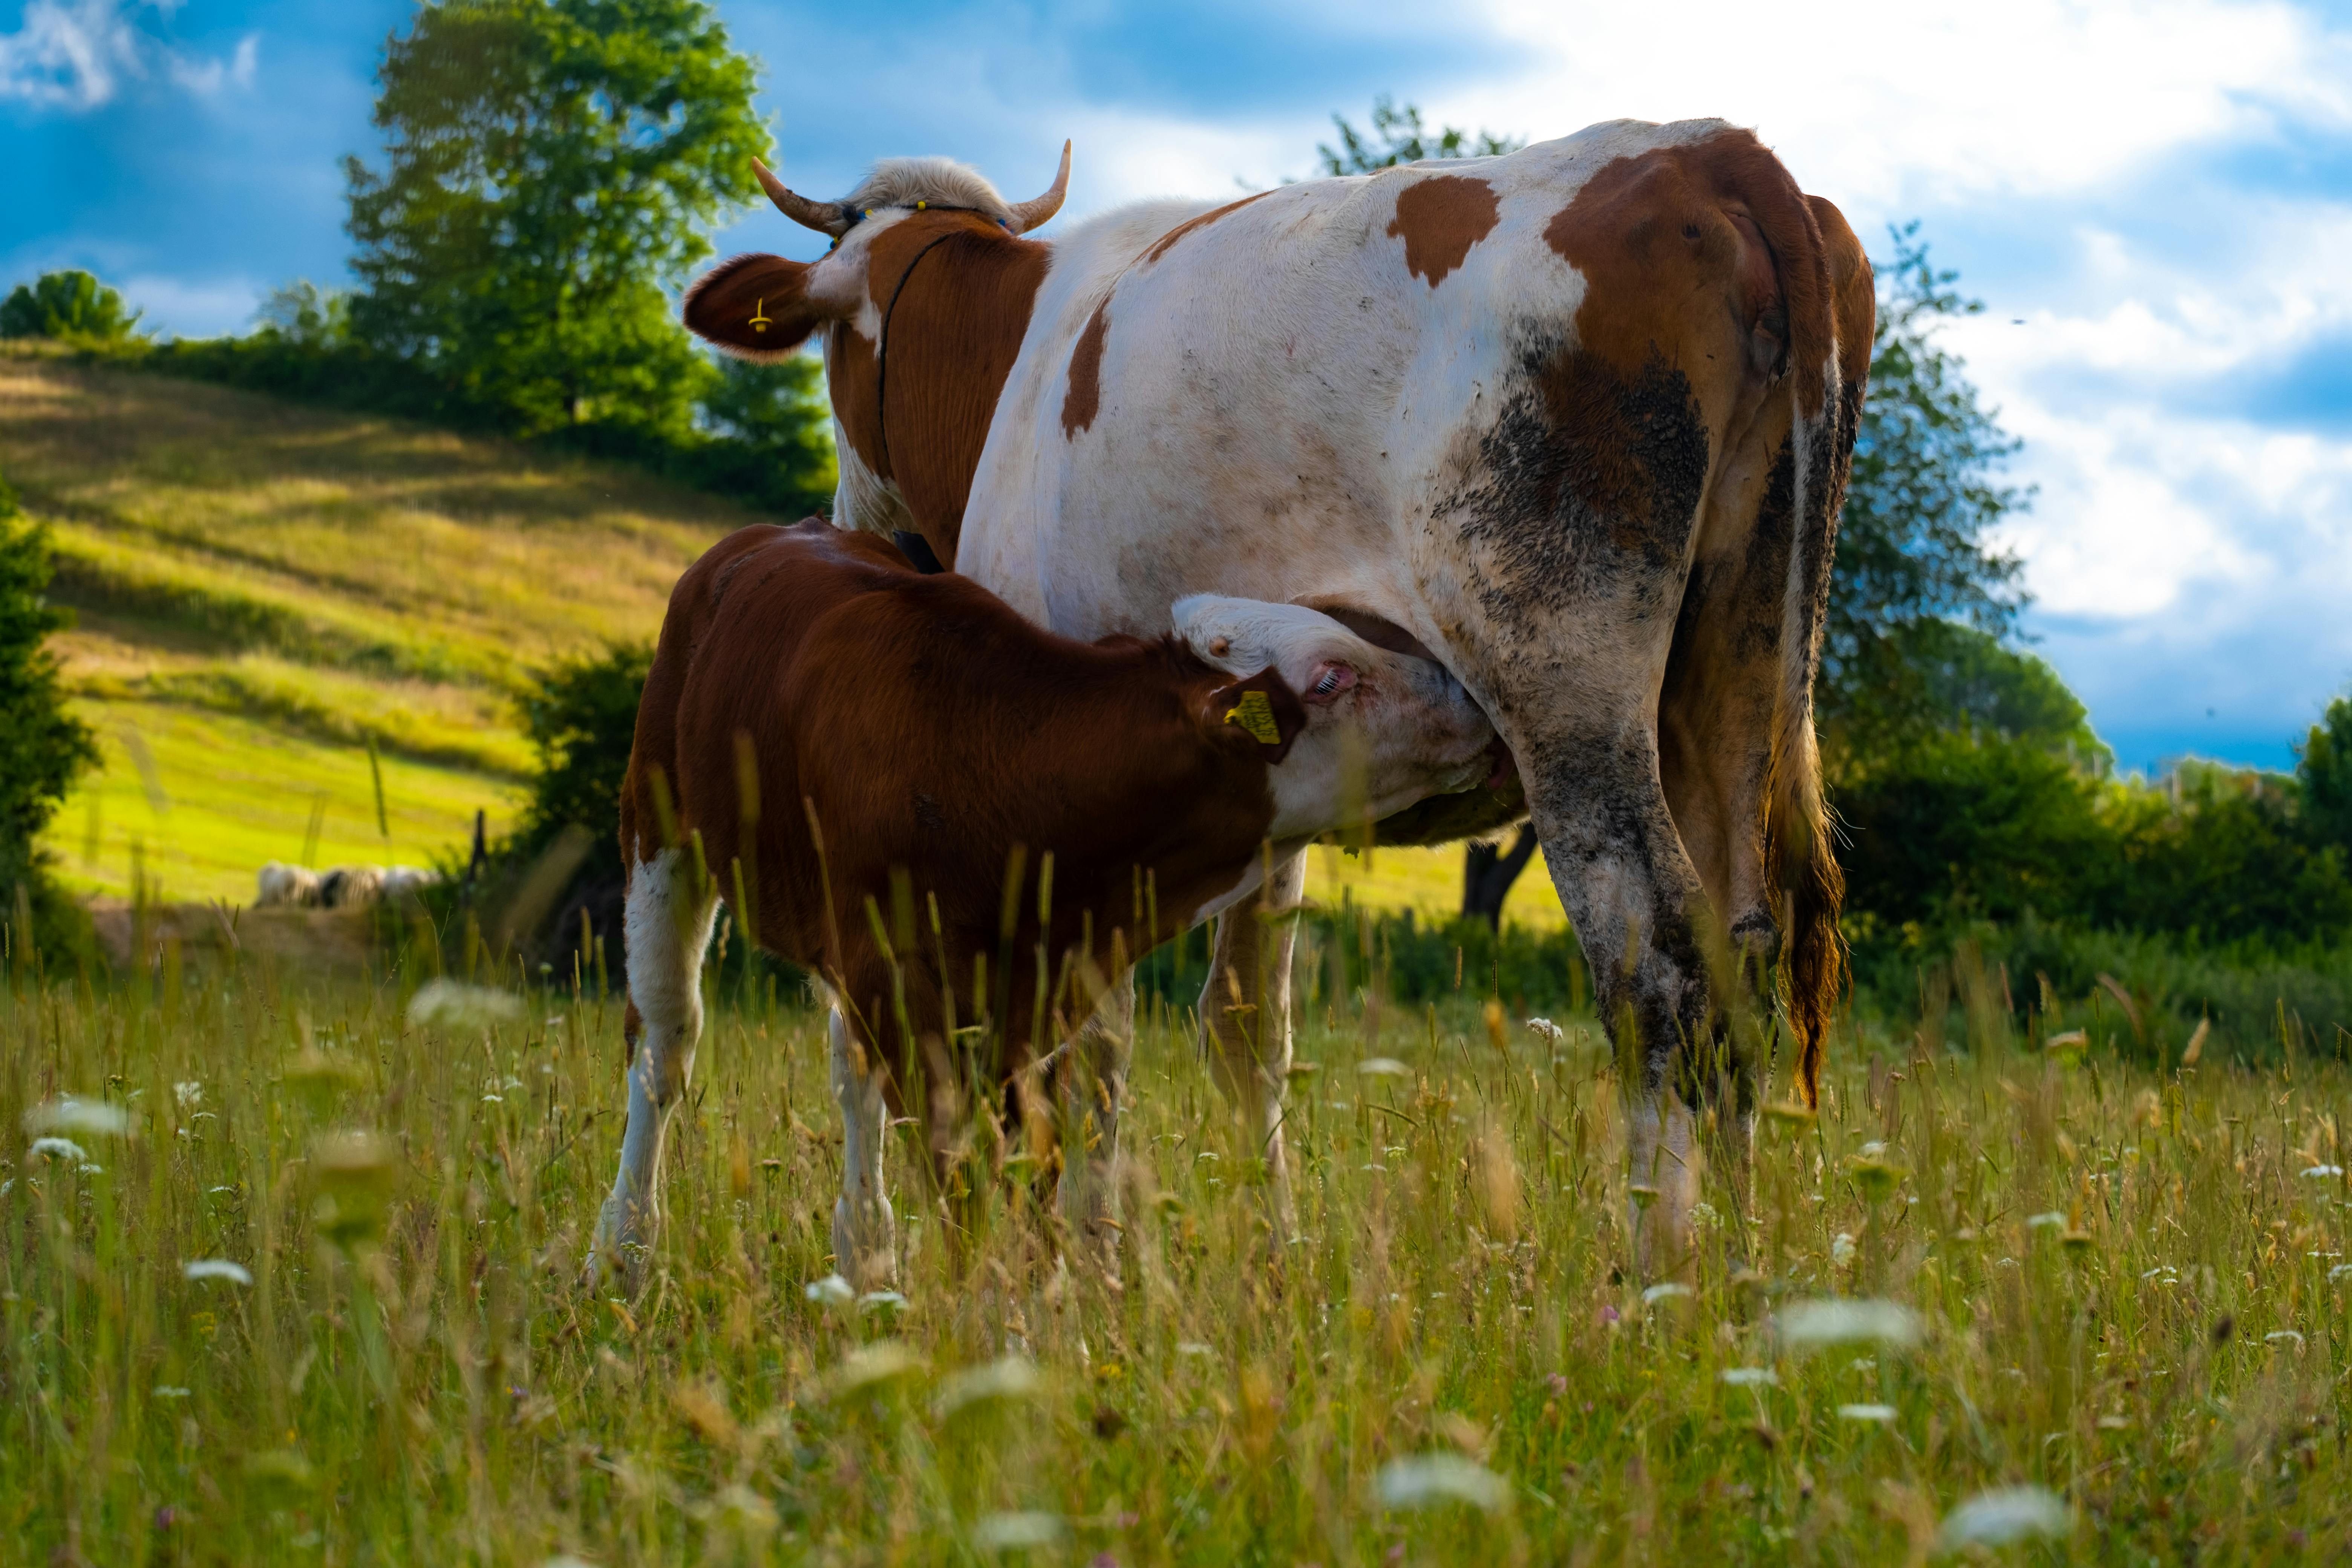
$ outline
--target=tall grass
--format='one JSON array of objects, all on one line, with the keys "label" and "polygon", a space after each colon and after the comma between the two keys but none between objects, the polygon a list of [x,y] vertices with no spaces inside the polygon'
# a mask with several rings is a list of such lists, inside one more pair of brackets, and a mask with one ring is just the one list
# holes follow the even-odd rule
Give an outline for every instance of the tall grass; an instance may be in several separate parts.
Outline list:
[{"label": "tall grass", "polygon": [[[897,1161],[904,1300],[845,1300],[824,1284],[839,1152],[817,1016],[734,964],[709,972],[715,1012],[667,1162],[669,1224],[646,1294],[629,1301],[583,1292],[575,1269],[615,1158],[623,1071],[617,1006],[575,988],[433,993],[419,1005],[407,975],[331,987],[249,963],[198,972],[167,950],[145,978],[111,989],[41,979],[19,952],[0,1009],[0,1499],[16,1561],[207,1563],[1104,1562],[1154,1563],[1914,1562],[2020,1529],[2053,1561],[2299,1561],[2352,1551],[2347,1459],[2347,1074],[2303,1060],[2259,1076],[2208,1059],[2159,1076],[2099,1050],[2025,1052],[1972,979],[1979,1035],[1841,1030],[1821,1119],[1764,1122],[1751,1222],[1712,1189],[1696,1291],[1643,1290],[1628,1268],[1618,1085],[1589,1018],[1552,1035],[1479,1017],[1481,990],[1413,1007],[1360,984],[1306,1002],[1291,1125],[1303,1237],[1277,1245],[1181,1008],[1147,1003],[1127,1120],[1118,1282],[1063,1254],[1021,1155],[956,1249]],[[1821,1297],[1894,1305],[1822,1313]]]}]

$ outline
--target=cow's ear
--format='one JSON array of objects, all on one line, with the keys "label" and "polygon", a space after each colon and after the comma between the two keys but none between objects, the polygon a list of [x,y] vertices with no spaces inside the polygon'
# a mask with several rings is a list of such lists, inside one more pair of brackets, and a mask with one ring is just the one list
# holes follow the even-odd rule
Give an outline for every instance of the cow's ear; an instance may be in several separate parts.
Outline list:
[{"label": "cow's ear", "polygon": [[1270,667],[1248,678],[1215,689],[1208,699],[1207,718],[1222,732],[1230,728],[1255,742],[1259,758],[1270,765],[1282,763],[1307,721],[1304,705],[1275,668]]},{"label": "cow's ear", "polygon": [[683,302],[684,321],[690,331],[730,354],[757,362],[779,361],[793,353],[826,319],[807,297],[805,285],[810,265],[768,255],[751,254],[732,258],[710,270],[688,289]]}]

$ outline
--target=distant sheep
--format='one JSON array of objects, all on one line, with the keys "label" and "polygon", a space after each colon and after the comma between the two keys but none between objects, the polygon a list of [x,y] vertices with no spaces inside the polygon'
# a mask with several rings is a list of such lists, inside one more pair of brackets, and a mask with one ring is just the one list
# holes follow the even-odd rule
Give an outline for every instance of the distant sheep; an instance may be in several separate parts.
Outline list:
[{"label": "distant sheep", "polygon": [[442,873],[434,869],[412,867],[395,866],[387,868],[383,875],[382,889],[383,896],[388,899],[415,894],[425,888],[436,885],[443,880]]},{"label": "distant sheep", "polygon": [[442,873],[433,869],[402,866],[351,865],[320,871],[270,860],[258,873],[257,907],[330,908],[368,908],[386,900],[410,896],[442,880]]},{"label": "distant sheep", "polygon": [[317,873],[306,868],[270,860],[258,872],[257,907],[314,907],[320,902],[320,879]]},{"label": "distant sheep", "polygon": [[370,907],[380,901],[383,895],[385,875],[384,868],[373,865],[334,867],[320,877],[319,903],[328,909]]}]

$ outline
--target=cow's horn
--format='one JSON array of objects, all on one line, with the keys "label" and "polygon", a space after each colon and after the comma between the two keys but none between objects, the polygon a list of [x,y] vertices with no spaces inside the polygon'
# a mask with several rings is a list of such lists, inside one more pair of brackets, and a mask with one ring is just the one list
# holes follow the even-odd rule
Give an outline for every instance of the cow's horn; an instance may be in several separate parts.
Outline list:
[{"label": "cow's horn", "polygon": [[1026,234],[1051,219],[1060,208],[1066,196],[1071,162],[1071,143],[1066,140],[1056,176],[1053,183],[1044,194],[1027,202],[1013,205],[1010,209],[1014,232]]},{"label": "cow's horn", "polygon": [[775,206],[787,216],[804,226],[837,237],[848,229],[849,221],[838,205],[811,201],[792,191],[761,161],[754,159],[751,163],[757,179]]}]

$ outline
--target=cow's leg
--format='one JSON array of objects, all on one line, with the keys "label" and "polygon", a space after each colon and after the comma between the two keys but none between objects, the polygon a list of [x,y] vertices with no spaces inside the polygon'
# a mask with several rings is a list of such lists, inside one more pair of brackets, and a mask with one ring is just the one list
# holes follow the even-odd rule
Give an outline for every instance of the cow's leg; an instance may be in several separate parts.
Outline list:
[{"label": "cow's leg", "polygon": [[1530,804],[1549,868],[1593,968],[1597,1005],[1618,1039],[1621,1079],[1629,1102],[1631,1204],[1636,1268],[1646,1277],[1664,1279],[1686,1272],[1694,1261],[1690,1212],[1698,1192],[1699,1161],[1692,1099],[1694,1050],[1713,1058],[1717,1025],[1694,929],[1705,896],[1667,811],[1646,714],[1635,709],[1612,732],[1559,737],[1521,752],[1553,759],[1545,777],[1530,782]]},{"label": "cow's leg", "polygon": [[833,1241],[838,1270],[860,1289],[879,1289],[896,1279],[895,1216],[884,1189],[883,1143],[889,1121],[880,1063],[849,1033],[844,1015],[836,1004],[828,1018],[833,1089],[842,1112],[844,1131],[843,1192],[834,1211]]},{"label": "cow's leg", "polygon": [[1244,1133],[1264,1163],[1270,1211],[1278,1239],[1286,1241],[1297,1233],[1296,1213],[1287,1176],[1283,1099],[1291,1060],[1290,988],[1297,924],[1296,916],[1269,922],[1267,911],[1297,909],[1304,891],[1307,867],[1303,850],[1276,865],[1257,897],[1244,900],[1218,917],[1211,973],[1201,1000],[1203,1038],[1214,1081],[1240,1113]]},{"label": "cow's leg", "polygon": [[686,1089],[703,1022],[698,974],[718,906],[715,889],[700,884],[691,862],[677,849],[664,849],[631,868],[624,919],[627,986],[635,1027],[628,1074],[629,1100],[620,1164],[611,1194],[603,1205],[586,1268],[592,1281],[618,1269],[633,1287],[641,1279],[644,1259],[659,1237],[659,1164],[667,1121]]},{"label": "cow's leg", "polygon": [[1069,1233],[1108,1266],[1116,1254],[1118,1207],[1115,1173],[1120,1110],[1132,1051],[1135,978],[1131,967],[1105,995],[1073,1041],[1072,1060],[1060,1076],[1071,1148],[1066,1150],[1057,1193],[1057,1208]]}]

